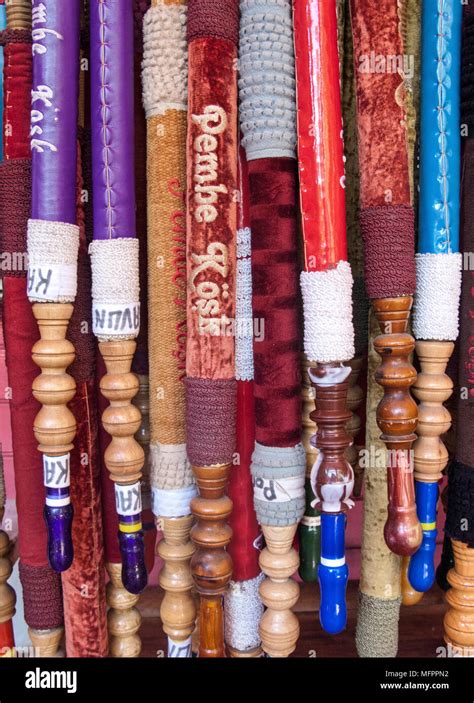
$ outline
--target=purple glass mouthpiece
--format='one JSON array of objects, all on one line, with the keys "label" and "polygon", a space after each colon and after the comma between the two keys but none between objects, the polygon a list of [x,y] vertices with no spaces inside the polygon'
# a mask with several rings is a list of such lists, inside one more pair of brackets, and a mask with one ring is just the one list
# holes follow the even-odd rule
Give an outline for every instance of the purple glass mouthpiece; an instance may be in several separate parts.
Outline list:
[{"label": "purple glass mouthpiece", "polygon": [[138,595],[144,590],[147,584],[147,572],[145,562],[144,533],[140,530],[132,533],[125,533],[120,530],[118,534],[120,550],[122,558],[122,581],[125,588],[128,592]]},{"label": "purple glass mouthpiece", "polygon": [[73,545],[71,532],[72,528],[73,514],[73,508],[71,504],[59,507],[53,507],[45,504],[43,513],[47,528],[48,536],[48,557],[51,568],[56,572],[63,572],[70,568],[73,561]]}]

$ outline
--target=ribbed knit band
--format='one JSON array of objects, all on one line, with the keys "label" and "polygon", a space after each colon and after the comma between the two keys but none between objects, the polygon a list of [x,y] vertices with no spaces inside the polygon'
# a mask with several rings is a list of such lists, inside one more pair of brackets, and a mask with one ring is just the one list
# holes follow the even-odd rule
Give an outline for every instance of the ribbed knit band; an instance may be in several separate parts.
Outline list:
[{"label": "ribbed knit band", "polygon": [[401,598],[390,600],[381,599],[359,592],[359,605],[356,635],[356,644],[359,657],[366,658],[389,658],[396,657],[398,648],[398,625],[401,602]]},{"label": "ribbed knit band", "polygon": [[227,40],[238,46],[239,19],[239,5],[238,0],[204,0],[188,0],[188,12],[187,41],[189,43],[196,39],[210,37]]},{"label": "ribbed knit band", "polygon": [[25,620],[29,627],[40,630],[46,630],[61,627],[63,619],[63,606],[62,602],[60,574],[53,572],[49,566],[31,566],[24,563],[20,560],[19,571],[23,588]]},{"label": "ribbed knit band", "polygon": [[243,142],[248,160],[270,157],[294,157],[296,146],[296,110],[293,38],[290,0],[241,0],[240,48],[239,69],[240,122],[243,135]]},{"label": "ribbed knit band", "polygon": [[231,463],[235,449],[236,395],[236,380],[212,380],[187,377],[185,381],[187,401],[186,413],[187,421],[187,447],[189,459],[192,465],[202,466]]}]

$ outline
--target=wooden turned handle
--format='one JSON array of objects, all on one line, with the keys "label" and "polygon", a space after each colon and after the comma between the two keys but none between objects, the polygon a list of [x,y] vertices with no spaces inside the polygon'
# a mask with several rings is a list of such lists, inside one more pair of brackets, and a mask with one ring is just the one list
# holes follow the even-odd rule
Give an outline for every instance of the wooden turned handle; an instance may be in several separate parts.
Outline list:
[{"label": "wooden turned handle", "polygon": [[191,510],[197,521],[191,531],[191,537],[196,547],[196,551],[191,560],[191,569],[195,585],[200,597],[200,634],[199,657],[225,657],[222,597],[231,578],[232,572],[232,559],[225,549],[232,536],[232,530],[226,521],[232,510],[232,501],[225,493],[225,488],[228,481],[231,463],[205,467],[193,466],[193,470],[200,495],[191,501]]},{"label": "wooden turned handle", "polygon": [[172,658],[191,656],[191,636],[195,628],[196,614],[196,607],[194,598],[192,594],[193,584],[190,567],[190,560],[196,549],[189,538],[193,517],[189,516],[177,518],[160,518],[156,520],[162,530],[163,538],[159,543],[157,551],[163,561],[163,567],[160,573],[160,585],[163,589],[165,594],[161,605],[160,614],[164,631],[168,636],[168,656]]},{"label": "wooden turned handle", "polygon": [[[111,480],[116,484],[115,491],[119,521],[119,543],[122,560],[122,579],[124,587],[131,593],[138,594],[146,587],[147,579],[144,538],[141,521],[141,471],[145,458],[144,451],[135,438],[135,434],[141,429],[141,412],[132,402],[139,389],[138,377],[130,371],[136,344],[134,340],[99,342],[99,348],[104,360],[107,372],[100,381],[100,388],[102,393],[110,403],[102,415],[103,426],[111,437],[111,441],[104,453],[104,462],[109,471]],[[137,505],[134,510],[132,504]]]},{"label": "wooden turned handle", "polygon": [[299,596],[299,584],[290,577],[297,571],[299,564],[299,556],[292,546],[297,527],[297,524],[283,527],[261,525],[265,537],[266,547],[260,554],[259,562],[262,572],[268,577],[261,583],[259,591],[262,601],[266,608],[260,622],[259,630],[262,642],[262,647],[266,654],[272,657],[287,657],[295,650],[300,630],[298,619],[291,609],[297,603]]},{"label": "wooden turned handle", "polygon": [[106,588],[106,598],[109,609],[107,615],[109,638],[109,652],[112,657],[123,658],[134,658],[139,656],[141,651],[141,641],[138,633],[141,622],[141,615],[135,606],[138,602],[138,596],[131,593],[125,589],[122,580],[122,568],[120,563],[107,563],[106,568],[110,578]]},{"label": "wooden turned handle", "polygon": [[446,598],[449,608],[444,619],[445,640],[454,650],[453,654],[458,656],[473,657],[474,653],[474,549],[470,548],[465,544],[456,540],[452,540],[455,566],[448,574],[448,581],[452,588],[446,592]]},{"label": "wooden turned handle", "polygon": [[348,577],[348,570],[345,560],[345,513],[352,504],[351,497],[354,481],[354,472],[345,455],[351,439],[346,427],[353,414],[347,409],[347,402],[350,368],[339,364],[326,365],[320,364],[310,370],[310,379],[315,389],[316,401],[316,409],[311,415],[318,427],[315,443],[320,452],[319,459],[319,466],[315,466],[312,479],[313,490],[319,501],[321,512],[321,556],[318,570],[321,598],[319,617],[323,629],[330,634],[337,634],[345,628],[347,619],[345,596]]},{"label": "wooden turned handle", "polygon": [[69,322],[73,312],[73,305],[69,303],[34,303],[32,309],[39,328],[40,338],[32,347],[32,358],[41,370],[40,375],[35,378],[32,385],[32,394],[42,406],[35,418],[33,428],[39,451],[43,453],[44,476],[46,489],[46,502],[44,514],[48,535],[48,555],[50,564],[54,571],[63,572],[69,568],[73,560],[72,526],[73,510],[70,500],[69,487],[70,456],[76,432],[76,419],[67,404],[74,398],[76,387],[74,379],[65,371],[75,360],[74,346],[66,337]]},{"label": "wooden turned handle", "polygon": [[[382,362],[375,375],[376,382],[384,388],[384,395],[377,409],[377,423],[382,432],[381,438],[385,443],[388,450],[388,517],[384,531],[385,540],[390,550],[401,556],[411,556],[421,544],[422,532],[416,511],[413,475],[413,459],[411,449],[416,437],[414,433],[417,423],[417,406],[409,391],[416,379],[416,371],[409,361],[409,357],[415,346],[413,338],[405,333],[379,335],[374,341],[374,348],[381,357]],[[387,317],[386,312],[382,310],[382,318]]]}]

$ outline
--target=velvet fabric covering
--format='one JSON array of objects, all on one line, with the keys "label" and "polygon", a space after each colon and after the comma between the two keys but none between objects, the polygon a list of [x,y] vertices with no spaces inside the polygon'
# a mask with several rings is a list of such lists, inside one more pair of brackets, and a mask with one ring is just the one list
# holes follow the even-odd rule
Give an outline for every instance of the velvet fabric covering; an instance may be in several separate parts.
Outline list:
[{"label": "velvet fabric covering", "polygon": [[[374,1],[351,0],[354,45],[354,60],[356,80],[358,140],[359,145],[361,226],[365,243],[365,276],[367,290],[370,298],[388,297],[413,294],[415,286],[414,234],[414,218],[412,209],[407,144],[406,117],[406,89],[398,72],[387,66],[385,71],[377,70],[377,66],[371,64],[371,57],[402,57],[404,52],[397,5],[390,0]],[[375,133],[383,138],[374,139]]]},{"label": "velvet fabric covering", "polygon": [[[187,247],[188,277],[188,327],[186,369],[188,377],[214,379],[231,379],[234,375],[234,339],[226,322],[234,319],[236,209],[233,194],[237,186],[237,146],[236,142],[237,94],[236,81],[230,78],[235,75],[236,47],[227,40],[198,38],[189,44],[189,71],[188,84],[191,118],[188,124],[188,183],[195,185],[188,190]],[[208,166],[201,155],[208,153]]]},{"label": "velvet fabric covering", "polygon": [[253,316],[262,325],[263,339],[254,339],[254,374],[256,433],[256,441],[266,446],[287,447],[296,445],[300,440],[301,431],[300,364],[300,329],[296,209],[296,160],[288,158],[265,158],[249,162],[250,196],[250,221],[252,240]]},{"label": "velvet fabric covering", "polygon": [[253,490],[250,470],[251,458],[254,447],[255,423],[254,400],[254,385],[252,381],[237,381],[237,442],[236,449],[239,459],[238,466],[233,467],[229,484],[228,493],[233,503],[233,511],[228,521],[233,531],[233,537],[228,547],[233,563],[233,581],[244,581],[255,578],[260,572],[258,561],[259,549],[257,542],[260,532],[253,504]]},{"label": "velvet fabric covering", "polygon": [[29,137],[30,129],[30,121],[24,117],[30,113],[31,105],[32,64],[31,57],[31,33],[27,30],[6,30],[0,34],[0,44],[4,46],[4,90],[3,141],[5,157],[10,159],[23,158],[31,158]]},{"label": "velvet fabric covering", "polygon": [[80,228],[80,243],[78,261],[78,288],[68,335],[76,350],[76,359],[69,371],[77,383],[76,394],[70,405],[77,422],[76,436],[71,456],[71,500],[74,510],[72,532],[74,559],[72,566],[62,574],[65,620],[66,653],[70,657],[106,657],[108,648],[106,614],[104,558],[100,490],[100,460],[98,454],[98,432],[99,418],[97,414],[95,379],[95,341],[92,330],[90,289],[91,291],[91,272],[87,248],[84,211],[81,198],[83,186],[80,145],[78,145],[77,204],[77,221]]},{"label": "velvet fabric covering", "polygon": [[50,629],[62,626],[63,614],[60,577],[49,567],[47,553],[47,537],[43,514],[45,494],[42,461],[33,432],[33,424],[40,407],[31,392],[32,381],[40,371],[31,359],[31,349],[40,336],[27,295],[26,272],[26,232],[31,200],[31,177],[29,131],[32,71],[31,50],[31,33],[25,30],[8,30],[0,35],[5,53],[4,80],[5,95],[4,126],[4,161],[0,166],[0,242],[2,251],[12,253],[9,270],[3,270],[3,320],[8,378],[12,393],[10,404],[19,536],[20,576],[23,588],[25,621],[32,629]]},{"label": "velvet fabric covering", "polygon": [[[357,95],[357,114],[360,172],[360,200],[361,208],[377,205],[410,205],[410,194],[406,135],[403,84],[398,71],[377,71],[370,63],[371,56],[391,57],[403,55],[404,49],[399,27],[398,3],[391,0],[351,0],[351,10],[354,45],[354,59]],[[374,134],[391,136],[386,138],[374,138]]]},{"label": "velvet fabric covering", "polygon": [[[402,37],[407,33],[406,0],[350,0],[354,50],[354,70],[356,92],[359,171],[360,175],[360,224],[364,240],[365,284],[370,298],[395,297],[413,293],[415,284],[414,231],[408,149],[407,120],[407,87],[395,65],[377,65],[377,61],[399,60],[408,52]],[[401,559],[389,551],[384,539],[383,530],[387,514],[387,471],[370,466],[364,473],[364,488],[365,492],[360,593],[356,639],[358,654],[362,657],[379,657],[396,656],[398,644],[398,618],[400,603]],[[372,339],[379,334],[377,321],[372,313],[370,331],[366,437],[366,447],[384,448],[376,421],[376,409],[383,394],[382,390],[375,381],[375,374],[381,360],[373,349]]]}]

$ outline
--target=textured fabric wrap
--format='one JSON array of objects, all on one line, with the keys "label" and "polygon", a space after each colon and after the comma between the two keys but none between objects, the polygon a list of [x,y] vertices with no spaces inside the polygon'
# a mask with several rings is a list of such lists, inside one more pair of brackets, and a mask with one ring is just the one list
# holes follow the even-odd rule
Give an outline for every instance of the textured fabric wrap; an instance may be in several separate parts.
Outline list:
[{"label": "textured fabric wrap", "polygon": [[187,311],[188,329],[186,364],[187,375],[197,378],[228,379],[234,377],[234,341],[232,326],[235,315],[235,259],[236,205],[234,195],[237,185],[237,93],[235,63],[237,47],[227,40],[198,38],[189,44],[189,111],[187,144],[188,162],[187,268],[188,291]]}]

